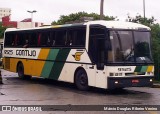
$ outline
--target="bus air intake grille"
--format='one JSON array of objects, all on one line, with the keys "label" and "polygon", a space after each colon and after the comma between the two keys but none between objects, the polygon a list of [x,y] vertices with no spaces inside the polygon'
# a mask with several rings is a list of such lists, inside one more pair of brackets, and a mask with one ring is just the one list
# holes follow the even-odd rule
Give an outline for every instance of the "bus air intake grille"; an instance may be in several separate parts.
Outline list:
[{"label": "bus air intake grille", "polygon": [[129,76],[140,75],[145,75],[145,72],[133,72],[131,73],[125,73],[125,76]]}]

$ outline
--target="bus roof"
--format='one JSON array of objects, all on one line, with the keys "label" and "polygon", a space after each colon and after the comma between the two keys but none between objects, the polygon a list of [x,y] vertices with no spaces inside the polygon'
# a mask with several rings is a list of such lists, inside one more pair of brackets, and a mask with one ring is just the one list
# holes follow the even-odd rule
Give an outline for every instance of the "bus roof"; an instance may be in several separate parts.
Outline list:
[{"label": "bus roof", "polygon": [[114,21],[96,20],[98,21],[91,21],[83,23],[71,24],[58,25],[48,26],[39,27],[31,28],[20,29],[16,28],[9,28],[5,31],[7,32],[12,31],[16,31],[31,30],[36,30],[40,29],[55,28],[68,27],[75,26],[90,25],[102,25],[106,27],[106,28],[117,29],[134,29],[136,30],[141,29],[150,30],[150,28],[144,25],[136,23],[130,22]]},{"label": "bus roof", "polygon": [[108,21],[100,20],[98,21],[92,21],[85,23],[86,25],[90,24],[88,25],[93,24],[97,24],[102,25],[107,27],[105,28],[123,29],[137,29],[135,30],[141,29],[145,29],[150,30],[150,28],[144,25],[136,23],[130,22],[115,21]]}]

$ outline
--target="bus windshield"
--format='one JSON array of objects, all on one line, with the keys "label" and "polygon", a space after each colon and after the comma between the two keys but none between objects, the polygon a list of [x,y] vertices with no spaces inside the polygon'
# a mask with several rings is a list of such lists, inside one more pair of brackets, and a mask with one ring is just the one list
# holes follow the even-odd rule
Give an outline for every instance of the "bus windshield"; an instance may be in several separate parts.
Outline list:
[{"label": "bus windshield", "polygon": [[119,30],[121,31],[113,30],[111,31],[110,32],[110,37],[112,49],[110,54],[112,54],[109,56],[112,56],[112,59],[108,60],[111,62],[131,62],[144,63],[148,63],[152,62],[151,52],[150,43],[150,32],[136,31],[125,31]]}]

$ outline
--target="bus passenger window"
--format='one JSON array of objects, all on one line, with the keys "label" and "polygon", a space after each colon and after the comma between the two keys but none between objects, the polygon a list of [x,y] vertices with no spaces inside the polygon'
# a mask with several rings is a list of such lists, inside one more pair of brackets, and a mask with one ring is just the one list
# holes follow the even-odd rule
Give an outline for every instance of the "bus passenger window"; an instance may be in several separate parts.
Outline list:
[{"label": "bus passenger window", "polygon": [[47,46],[48,34],[47,32],[42,32],[41,35],[40,42],[40,46]]},{"label": "bus passenger window", "polygon": [[85,45],[86,30],[85,28],[81,28],[77,29],[74,29],[69,31],[68,34],[67,41],[68,39],[68,45],[78,47],[84,47]]},{"label": "bus passenger window", "polygon": [[27,34],[21,33],[23,32],[19,32],[15,35],[15,39],[14,42],[15,46],[19,47],[23,47],[25,43],[25,39],[27,38]]},{"label": "bus passenger window", "polygon": [[16,33],[14,37],[15,46],[19,45],[18,44],[18,37]]},{"label": "bus passenger window", "polygon": [[41,34],[38,34],[38,46],[40,46],[41,36]]},{"label": "bus passenger window", "polygon": [[55,40],[53,40],[52,46],[55,46]]},{"label": "bus passenger window", "polygon": [[50,31],[48,35],[49,36],[48,39],[48,46],[52,46],[50,47],[55,46],[55,31]]},{"label": "bus passenger window", "polygon": [[48,36],[47,41],[47,45],[50,46],[51,44],[50,38]]},{"label": "bus passenger window", "polygon": [[3,46],[12,47],[13,47],[15,43],[14,42],[14,34],[6,32],[5,35],[5,45]]},{"label": "bus passenger window", "polygon": [[14,40],[13,40],[11,45],[14,46],[15,44]]},{"label": "bus passenger window", "polygon": [[26,38],[24,46],[23,47],[23,48],[27,48],[29,46],[29,42]]},{"label": "bus passenger window", "polygon": [[82,28],[83,29],[77,29],[77,33],[76,42],[75,42],[77,46],[85,46],[85,40],[86,34],[86,30]]},{"label": "bus passenger window", "polygon": [[64,30],[58,30],[60,31],[56,31],[56,46],[64,46],[66,43],[66,31]]},{"label": "bus passenger window", "polygon": [[68,46],[72,46],[75,38],[74,35],[74,30],[70,30],[69,32],[68,30],[67,39],[67,44]]},{"label": "bus passenger window", "polygon": [[30,32],[29,39],[29,46],[34,47],[36,47],[37,46],[37,42],[38,38],[37,37],[37,33],[35,32],[31,33]]}]

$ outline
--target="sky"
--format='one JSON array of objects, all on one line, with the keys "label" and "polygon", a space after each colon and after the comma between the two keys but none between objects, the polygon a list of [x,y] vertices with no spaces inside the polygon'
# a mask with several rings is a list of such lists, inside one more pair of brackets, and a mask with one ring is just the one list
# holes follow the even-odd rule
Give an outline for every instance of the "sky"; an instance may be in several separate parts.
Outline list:
[{"label": "sky", "polygon": [[[57,21],[60,17],[62,15],[67,15],[73,13],[81,12],[83,11],[89,13],[100,13],[100,0],[0,0],[0,8],[11,8],[11,20],[14,21],[20,21],[26,18],[30,18],[31,14],[26,11],[31,11],[36,10],[37,12],[33,14],[33,21],[38,22],[42,22],[45,24],[49,24],[54,21]],[[143,0],[104,0],[104,15],[117,17],[120,21],[124,21],[127,17],[127,15],[131,15],[129,16],[134,17],[138,14],[141,14],[143,17]],[[160,8],[159,3],[160,5],[160,0],[145,0],[146,12],[146,17],[150,18],[148,17],[154,16],[154,17],[160,24]]]}]

